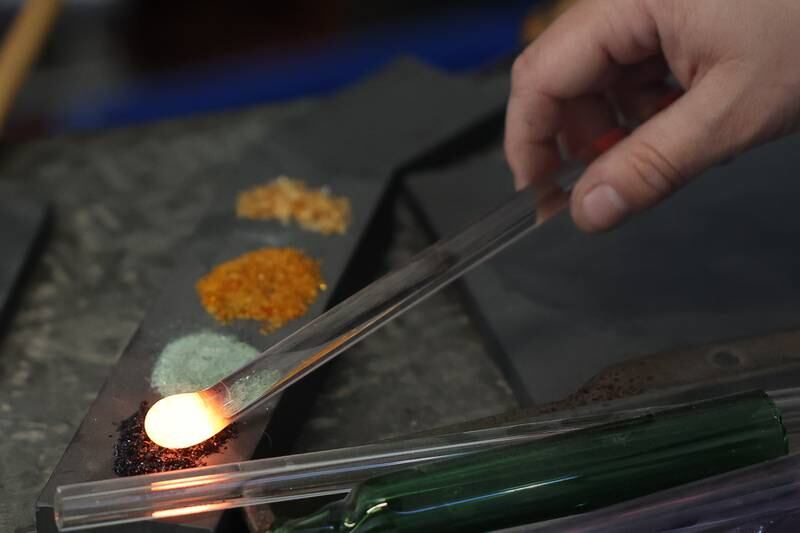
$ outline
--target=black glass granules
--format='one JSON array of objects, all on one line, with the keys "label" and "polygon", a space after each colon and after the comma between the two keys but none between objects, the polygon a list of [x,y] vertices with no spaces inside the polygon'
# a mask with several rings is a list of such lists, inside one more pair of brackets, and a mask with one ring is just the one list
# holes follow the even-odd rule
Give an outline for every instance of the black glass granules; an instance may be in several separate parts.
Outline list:
[{"label": "black glass granules", "polygon": [[191,447],[175,450],[161,447],[154,443],[148,438],[144,429],[144,420],[148,406],[148,402],[142,402],[135,413],[121,422],[118,427],[119,437],[114,447],[114,472],[119,476],[129,476],[197,467],[205,465],[205,458],[226,448],[225,444],[236,435],[235,425],[229,426],[213,437],[201,443]]}]

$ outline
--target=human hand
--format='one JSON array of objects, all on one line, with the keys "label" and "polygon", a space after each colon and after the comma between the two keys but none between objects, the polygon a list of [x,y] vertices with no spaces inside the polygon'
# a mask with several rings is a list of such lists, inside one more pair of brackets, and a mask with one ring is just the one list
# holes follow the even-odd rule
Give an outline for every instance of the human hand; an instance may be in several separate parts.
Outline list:
[{"label": "human hand", "polygon": [[594,138],[616,126],[617,111],[627,118],[648,115],[670,90],[662,81],[670,71],[686,93],[637,127],[632,134],[591,163],[573,191],[570,203],[575,225],[586,231],[610,230],[628,216],[657,204],[706,168],[755,145],[798,129],[800,108],[800,2],[790,0],[583,0],[563,15],[517,58],[512,71],[512,88],[507,112],[505,150],[518,187],[547,184],[547,175],[560,166],[559,143],[568,154],[575,155]]}]

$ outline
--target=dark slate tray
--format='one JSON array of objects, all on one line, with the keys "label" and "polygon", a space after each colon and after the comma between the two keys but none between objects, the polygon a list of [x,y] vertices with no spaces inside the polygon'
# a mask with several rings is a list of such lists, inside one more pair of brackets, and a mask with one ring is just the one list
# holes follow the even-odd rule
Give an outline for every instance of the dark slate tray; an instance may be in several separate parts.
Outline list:
[{"label": "dark slate tray", "polygon": [[410,60],[399,60],[379,76],[368,79],[329,102],[323,103],[312,128],[304,117],[280,125],[280,141],[270,148],[279,153],[287,153],[311,160],[320,168],[329,171],[362,176],[389,171],[396,173],[436,152],[463,145],[462,139],[475,136],[474,127],[482,128],[485,122],[495,120],[505,108],[509,87],[507,74],[478,79],[450,77]]},{"label": "dark slate tray", "polygon": [[[792,137],[763,147],[711,171],[667,203],[607,234],[592,236],[580,233],[564,213],[465,278],[463,285],[472,310],[522,402],[539,403],[563,399],[606,367],[640,356],[720,340],[759,335],[800,326],[800,255],[796,237],[800,232],[797,199],[800,192],[800,137]],[[511,176],[501,154],[495,152],[441,172],[411,177],[405,182],[417,207],[437,236],[449,234],[503,200],[512,191]]]},{"label": "dark slate tray", "polygon": [[[116,434],[114,424],[134,412],[140,400],[156,400],[147,383],[154,357],[169,340],[202,328],[222,330],[263,349],[320,313],[345,287],[337,287],[396,170],[444,145],[460,132],[496,114],[505,96],[501,87],[451,79],[423,66],[407,61],[396,64],[376,77],[317,106],[306,115],[273,127],[260,153],[247,156],[237,168],[208,169],[225,177],[219,196],[220,206],[232,206],[235,193],[246,185],[281,174],[304,178],[311,183],[328,184],[335,193],[350,196],[355,218],[346,236],[326,237],[273,223],[236,221],[230,213],[213,216],[200,226],[185,249],[176,251],[180,260],[95,401],[37,501],[37,531],[54,531],[52,497],[58,485],[111,477],[111,451]],[[321,295],[306,317],[265,338],[258,333],[256,324],[237,324],[222,328],[203,312],[194,293],[194,282],[214,264],[254,248],[286,245],[299,247],[320,260],[329,289]],[[251,458],[268,428],[271,449],[281,448],[281,429],[272,430],[272,414],[294,410],[281,399],[276,409],[243,424],[238,437],[221,453],[208,458],[211,465]],[[109,529],[116,531],[185,530],[212,531],[230,526],[218,512],[193,518],[189,516],[167,523],[121,526]],[[291,389],[281,398],[291,398]]]},{"label": "dark slate tray", "polygon": [[[237,221],[231,216],[213,216],[199,226],[194,237],[183,251],[172,275],[165,284],[87,415],[48,483],[42,497],[49,501],[57,485],[113,477],[111,450],[117,434],[115,424],[133,413],[142,399],[152,403],[160,397],[150,389],[149,378],[156,356],[167,343],[188,333],[212,330],[231,335],[260,349],[270,345],[324,310],[381,196],[385,182],[334,178],[325,181],[336,193],[349,196],[353,207],[353,221],[346,235],[327,237],[303,231],[295,226],[284,227],[278,223]],[[260,334],[258,323],[236,322],[228,326],[221,326],[203,310],[193,284],[216,264],[255,248],[294,246],[321,261],[322,274],[331,289],[322,292],[306,316],[268,336]],[[240,434],[225,451],[209,457],[209,464],[219,464],[250,456],[262,437],[269,417],[252,418],[240,424]],[[286,170],[266,162],[251,169],[251,176],[276,175]],[[219,517],[212,515],[180,522],[212,530]],[[41,531],[51,509],[42,504],[37,524]]]},{"label": "dark slate tray", "polygon": [[22,187],[12,183],[0,182],[0,251],[0,321],[1,329],[10,313],[10,307],[17,284],[21,279],[25,268],[34,252],[36,243],[44,228],[47,210],[45,203],[26,192]]}]

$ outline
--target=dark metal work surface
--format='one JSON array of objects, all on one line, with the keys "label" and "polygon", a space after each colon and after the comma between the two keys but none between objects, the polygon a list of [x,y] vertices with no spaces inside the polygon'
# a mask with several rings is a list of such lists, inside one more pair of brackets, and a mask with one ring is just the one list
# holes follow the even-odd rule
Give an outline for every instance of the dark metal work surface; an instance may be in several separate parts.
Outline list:
[{"label": "dark metal work surface", "polygon": [[[441,434],[458,431],[465,431],[497,425],[510,424],[534,417],[568,417],[574,415],[637,408],[647,406],[676,404],[756,389],[772,391],[800,386],[800,331],[792,330],[756,337],[716,342],[636,357],[604,369],[577,390],[558,401],[508,410],[500,414],[439,427],[433,433]],[[800,439],[789,442],[793,449],[800,447]]]},{"label": "dark metal work surface", "polygon": [[325,118],[314,128],[308,128],[302,119],[288,121],[281,126],[282,141],[275,149],[288,151],[309,159],[325,170],[350,174],[369,175],[389,169],[398,170],[448,144],[465,132],[466,127],[498,115],[504,108],[509,89],[505,77],[484,79],[467,83],[462,79],[447,77],[434,70],[421,68],[418,64],[403,60],[379,77],[368,79],[339,96],[333,105],[326,105]]},{"label": "dark metal work surface", "polygon": [[[800,233],[796,199],[800,193],[800,136],[768,145],[707,173],[673,199],[608,234],[591,236],[578,232],[565,212],[466,278],[465,284],[473,312],[490,340],[522,401],[540,403],[562,399],[607,367],[643,354],[670,351],[702,343],[770,333],[800,325],[800,258],[796,238]],[[495,152],[442,172],[425,174],[407,181],[417,204],[436,234],[447,234],[501,202],[511,191],[511,178],[501,154]]]},{"label": "dark metal work surface", "polygon": [[27,265],[30,261],[43,230],[46,216],[46,206],[42,201],[34,197],[22,187],[14,186],[5,181],[0,181],[0,336],[5,322],[12,311],[11,306],[16,287],[23,277]]},{"label": "dark metal work surface", "polygon": [[[0,347],[0,459],[0,531],[28,530],[32,522],[33,501],[121,350],[136,329],[145,309],[168,294],[166,271],[177,269],[176,260],[197,252],[184,248],[199,219],[228,208],[233,183],[224,183],[253,161],[291,161],[294,176],[322,181],[328,176],[348,175],[381,181],[395,171],[391,168],[380,169],[379,156],[403,166],[439,145],[502,105],[502,95],[486,96],[485,86],[464,80],[454,86],[448,78],[415,64],[399,64],[408,87],[404,90],[388,72],[392,97],[406,95],[397,108],[384,103],[385,130],[359,128],[359,117],[372,119],[381,112],[380,98],[364,98],[365,105],[349,112],[341,108],[347,94],[320,105],[303,103],[148,126],[81,138],[65,138],[9,148],[0,165],[0,175],[24,179],[40,193],[46,193],[55,207],[53,236],[20,299],[20,309]],[[449,421],[463,420],[512,406],[510,397],[474,335],[466,340],[453,339],[455,346],[470,345],[461,364],[487,376],[487,402],[452,403],[448,398],[466,396],[464,380],[434,387],[442,396],[426,393],[435,405],[398,410],[393,431],[439,424],[438,415],[449,412]],[[367,135],[384,135],[384,141],[398,151],[363,152],[359,146],[370,144],[352,137],[351,153],[339,153],[343,161],[354,161],[350,172],[342,161],[334,169],[319,167],[288,135],[282,135],[281,124],[297,124],[309,116],[308,125],[340,121],[343,133],[350,127]],[[358,405],[361,415],[370,394],[383,402],[392,383],[414,384],[427,369],[418,364],[406,364],[408,346],[374,339],[374,348],[362,347],[374,359],[402,361],[380,370],[388,385],[358,390],[369,394]],[[133,339],[131,349],[149,353],[155,339],[146,333]],[[387,433],[361,422],[358,429],[367,441]],[[437,124],[421,137],[417,129],[426,116],[435,117]],[[342,394],[337,391],[319,411],[329,414]],[[415,332],[402,329],[386,330],[393,336],[418,338]],[[107,445],[94,460],[104,464],[101,453],[111,454],[112,440],[104,435]],[[464,317],[450,321],[448,327],[467,328]],[[85,467],[76,460],[68,469],[79,471]],[[227,253],[223,245],[213,259],[218,260]],[[430,86],[441,83],[448,88],[443,93]],[[478,412],[460,412],[466,404]],[[425,321],[419,317],[409,328]],[[388,243],[384,234],[379,249]],[[427,352],[419,344],[415,353]],[[443,345],[437,338],[436,351]]]}]

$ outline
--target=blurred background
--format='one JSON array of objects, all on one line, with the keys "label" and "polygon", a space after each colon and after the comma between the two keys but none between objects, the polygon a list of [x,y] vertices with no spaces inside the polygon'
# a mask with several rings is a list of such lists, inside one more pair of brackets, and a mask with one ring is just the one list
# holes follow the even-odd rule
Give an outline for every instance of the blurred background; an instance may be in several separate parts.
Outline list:
[{"label": "blurred background", "polygon": [[[411,56],[449,72],[477,69],[512,56],[524,40],[524,19],[539,2],[532,0],[382,0],[299,0],[288,2],[230,0],[223,2],[208,0],[73,0],[64,2],[40,56],[21,89],[5,128],[6,138],[28,138],[58,132],[100,129],[145,121],[320,94],[337,89],[360,78],[398,56]],[[7,30],[23,1],[0,1],[1,30]]]}]

